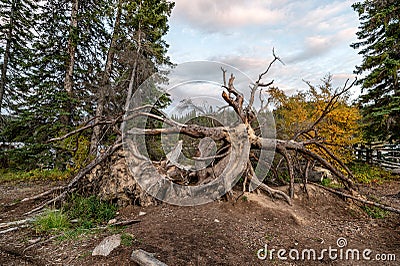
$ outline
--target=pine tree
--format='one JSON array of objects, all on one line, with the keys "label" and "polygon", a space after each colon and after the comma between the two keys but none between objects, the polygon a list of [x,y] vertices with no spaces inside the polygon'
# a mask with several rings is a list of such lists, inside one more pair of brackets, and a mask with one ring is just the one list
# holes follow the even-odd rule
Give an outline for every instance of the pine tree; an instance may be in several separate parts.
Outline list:
[{"label": "pine tree", "polygon": [[359,53],[363,56],[363,61],[361,65],[356,68],[355,74],[367,74],[359,82],[362,86],[363,94],[360,101],[364,118],[366,125],[365,129],[369,140],[400,140],[400,92],[399,83],[400,61],[400,0],[389,0],[385,1],[375,0],[366,0],[353,5],[354,10],[358,13],[361,23],[357,34],[359,42],[350,45],[355,49],[361,49]]},{"label": "pine tree", "polygon": [[[147,0],[125,1],[121,0],[116,3],[116,9],[114,21],[112,38],[110,41],[106,63],[101,82],[97,93],[98,97],[96,109],[96,117],[95,122],[98,122],[106,115],[114,116],[124,112],[127,103],[141,83],[153,74],[159,70],[159,66],[172,64],[166,54],[168,46],[163,39],[169,28],[167,23],[174,4],[165,0]],[[101,130],[100,126],[96,126],[93,131],[91,142],[91,152],[94,153],[100,140]],[[168,102],[168,98],[163,98],[164,103]],[[112,97],[109,95],[117,95]]]},{"label": "pine tree", "polygon": [[3,0],[0,4],[0,20],[2,21],[0,25],[0,60],[1,64],[0,89],[0,112],[5,109],[9,110],[14,103],[19,100],[21,94],[27,91],[27,85],[25,79],[28,73],[27,65],[32,57],[31,44],[34,37],[34,31],[35,11],[37,8],[35,1],[27,0]]},{"label": "pine tree", "polygon": [[[1,134],[7,141],[18,141],[26,144],[24,149],[16,151],[13,156],[16,165],[31,167],[36,167],[38,163],[52,167],[64,168],[70,162],[79,146],[89,142],[90,135],[86,131],[78,136],[80,141],[75,141],[78,146],[70,148],[72,140],[66,140],[62,143],[48,143],[49,139],[65,134],[90,121],[98,121],[107,116],[115,116],[122,113],[128,96],[132,94],[141,83],[157,70],[160,65],[170,63],[166,53],[168,46],[162,38],[168,30],[167,21],[174,4],[164,0],[139,1],[123,0],[106,1],[72,0],[49,0],[38,2],[38,8],[31,14],[35,19],[35,25],[22,28],[20,36],[30,36],[29,43],[23,44],[30,53],[25,61],[18,58],[19,62],[26,62],[23,69],[16,69],[16,73],[25,79],[15,87],[20,92],[24,87],[24,93],[12,107],[10,111],[15,118]],[[103,130],[95,126],[92,138],[92,146],[98,145]],[[112,138],[116,134],[108,131],[105,138]],[[2,31],[7,38],[8,28],[5,26]],[[6,54],[7,49],[3,48],[2,53]],[[8,79],[5,86],[11,86]],[[107,144],[107,139],[103,140],[102,144]],[[9,3],[8,8],[14,7]],[[169,101],[165,97],[164,102]]]},{"label": "pine tree", "polygon": [[[93,100],[90,96],[94,90],[92,85],[98,80],[98,73],[103,65],[103,58],[108,36],[104,22],[104,18],[109,6],[104,0],[96,2],[84,0],[78,1],[56,0],[50,0],[42,3],[37,13],[36,37],[33,41],[31,47],[33,55],[29,63],[30,72],[26,76],[26,80],[29,85],[29,93],[22,97],[18,105],[13,108],[12,113],[16,118],[2,134],[10,141],[20,141],[26,144],[25,150],[20,152],[21,166],[26,162],[29,167],[34,167],[40,158],[44,160],[41,164],[63,168],[68,164],[71,157],[71,150],[62,143],[46,144],[49,139],[66,133],[72,130],[93,114],[92,105]],[[35,162],[31,164],[29,158]],[[61,162],[60,166],[54,163]]]},{"label": "pine tree", "polygon": [[100,140],[101,126],[97,124],[102,120],[104,112],[107,102],[107,96],[111,96],[111,80],[114,62],[116,54],[117,42],[119,37],[120,31],[120,26],[122,11],[122,4],[123,0],[118,0],[116,4],[115,16],[113,24],[111,38],[104,67],[104,71],[102,71],[100,80],[97,88],[96,95],[97,93],[96,107],[94,123],[97,125],[93,129],[91,140],[90,153],[95,154],[97,150],[97,146]]}]

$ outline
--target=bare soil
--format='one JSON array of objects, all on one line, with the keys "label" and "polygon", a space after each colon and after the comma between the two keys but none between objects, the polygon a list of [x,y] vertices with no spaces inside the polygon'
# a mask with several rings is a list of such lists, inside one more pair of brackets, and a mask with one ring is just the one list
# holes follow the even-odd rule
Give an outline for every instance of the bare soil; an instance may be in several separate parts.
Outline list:
[{"label": "bare soil", "polygon": [[[120,209],[117,220],[139,219],[141,222],[116,230],[101,230],[72,239],[61,241],[48,235],[39,235],[30,227],[0,235],[0,265],[137,265],[129,259],[132,251],[139,248],[156,255],[154,256],[169,265],[399,265],[400,257],[400,215],[389,214],[383,219],[372,219],[354,202],[343,199],[317,187],[309,186],[309,196],[298,189],[292,207],[279,200],[273,201],[262,194],[245,194],[237,200],[219,201],[201,206],[189,207],[182,207],[163,204],[146,208],[131,206]],[[0,184],[0,223],[23,219],[23,214],[36,206],[41,202],[18,203],[21,199],[38,194],[61,183],[33,182],[32,183]],[[360,256],[360,260],[346,260],[344,255],[332,260],[326,252],[322,259],[301,260],[301,252],[305,249],[315,249],[318,257],[323,249],[340,249],[337,245],[338,238],[345,238],[348,244],[341,250],[358,249],[361,253],[365,248],[372,251],[370,257],[374,259],[377,254],[395,254],[397,261],[366,261]],[[400,181],[389,181],[382,184],[363,185],[360,189],[365,195],[400,208]],[[91,252],[105,237],[116,233],[130,234],[133,238],[132,245],[122,245],[116,249],[107,257],[92,256]],[[295,249],[300,252],[300,260],[293,260],[286,254],[287,260],[280,260],[275,252],[280,249],[290,250]],[[257,251],[266,246],[272,251],[273,259],[261,260],[257,258]],[[139,212],[145,212],[145,215],[139,216]]]}]

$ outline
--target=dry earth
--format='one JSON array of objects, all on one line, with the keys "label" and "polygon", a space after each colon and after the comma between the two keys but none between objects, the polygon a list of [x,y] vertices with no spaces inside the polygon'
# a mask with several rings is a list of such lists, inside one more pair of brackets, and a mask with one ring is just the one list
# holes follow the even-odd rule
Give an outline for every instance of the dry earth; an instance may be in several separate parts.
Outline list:
[{"label": "dry earth", "polygon": [[[273,201],[261,194],[246,194],[236,201],[217,201],[206,205],[193,207],[181,207],[164,204],[145,208],[132,205],[119,210],[118,221],[138,218],[141,222],[116,230],[104,230],[81,236],[75,239],[61,241],[37,234],[32,228],[26,228],[0,235],[0,265],[137,265],[129,260],[132,251],[139,248],[155,254],[156,258],[170,265],[399,265],[400,257],[400,215],[390,214],[384,219],[372,219],[353,202],[346,201],[320,188],[310,186],[308,196],[297,189],[297,196],[292,207],[281,201]],[[372,250],[371,258],[378,254],[395,254],[397,261],[388,262],[361,260],[357,260],[335,259],[330,259],[326,252],[320,260],[291,260],[286,252],[287,260],[280,260],[274,250],[273,259],[259,260],[256,252],[267,244],[269,252],[273,249],[297,250],[301,253],[305,249],[315,249],[318,257],[323,249],[338,249],[337,240],[342,237],[346,239],[347,245],[341,250],[357,249],[361,252],[365,249]],[[18,203],[23,198],[37,194],[59,184],[55,183],[33,182],[34,183],[0,184],[0,223],[22,219],[24,213],[32,208],[40,202]],[[400,200],[396,195],[400,190],[400,181],[391,181],[379,185],[374,184],[360,188],[364,193],[400,208]],[[132,234],[134,240],[131,245],[122,245],[116,249],[107,257],[91,256],[92,251],[105,237],[116,233]],[[40,237],[40,241],[33,245],[31,241]],[[139,212],[145,212],[145,215],[138,217]]]}]

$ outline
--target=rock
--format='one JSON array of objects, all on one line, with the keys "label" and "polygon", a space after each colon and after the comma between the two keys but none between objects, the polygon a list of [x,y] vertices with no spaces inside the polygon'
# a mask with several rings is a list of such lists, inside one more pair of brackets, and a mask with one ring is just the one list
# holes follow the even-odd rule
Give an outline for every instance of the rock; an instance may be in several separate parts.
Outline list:
[{"label": "rock", "polygon": [[143,250],[139,249],[140,250],[134,250],[131,255],[131,260],[137,263],[138,265],[143,266],[166,266],[168,265],[160,261],[154,257],[154,254],[147,252]]},{"label": "rock", "polygon": [[118,235],[113,235],[106,238],[93,250],[92,255],[92,256],[96,256],[98,255],[103,256],[107,256],[116,248],[120,246],[121,242],[121,237],[118,233]]},{"label": "rock", "polygon": [[146,215],[146,212],[139,212],[138,216],[142,216]]},{"label": "rock", "polygon": [[332,179],[332,173],[327,169],[320,167],[315,167],[311,169],[308,178],[308,180],[312,182],[322,182],[323,179],[326,178]]},{"label": "rock", "polygon": [[108,221],[108,225],[115,224],[117,221],[117,219],[112,219]]}]

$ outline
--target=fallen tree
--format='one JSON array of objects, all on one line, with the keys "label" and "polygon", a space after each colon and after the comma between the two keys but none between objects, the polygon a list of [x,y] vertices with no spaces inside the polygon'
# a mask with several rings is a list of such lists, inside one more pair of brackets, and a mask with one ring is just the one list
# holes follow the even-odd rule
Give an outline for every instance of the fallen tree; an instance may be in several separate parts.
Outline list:
[{"label": "fallen tree", "polygon": [[[351,172],[342,161],[329,150],[324,141],[315,134],[311,134],[319,123],[334,109],[341,96],[349,91],[356,81],[349,83],[348,79],[343,87],[336,90],[328,100],[320,116],[306,128],[296,133],[292,139],[286,140],[262,136],[261,118],[267,110],[261,97],[262,89],[271,86],[273,81],[264,84],[263,80],[275,62],[281,60],[273,53],[274,58],[266,69],[250,87],[250,95],[247,103],[243,93],[235,88],[235,75],[227,76],[227,70],[222,68],[222,98],[235,114],[238,121],[228,126],[219,124],[207,119],[206,123],[194,120],[184,123],[174,120],[152,105],[130,105],[131,98],[127,99],[127,111],[124,117],[102,122],[98,121],[92,125],[121,123],[120,133],[123,138],[117,138],[116,142],[85,167],[81,169],[68,185],[63,188],[58,196],[42,204],[29,213],[35,212],[50,204],[62,201],[73,191],[95,193],[106,199],[123,204],[133,204],[149,205],[159,200],[182,205],[193,205],[205,203],[231,191],[232,187],[241,179],[243,191],[252,191],[258,188],[274,198],[281,198],[290,204],[294,194],[295,176],[301,176],[305,191],[311,165],[319,165],[330,171],[347,192],[342,194],[354,199],[359,197]],[[284,162],[289,176],[288,192],[273,188],[263,181],[266,173],[260,177],[256,169],[258,164],[272,164],[272,161],[264,162],[260,154],[263,150],[279,154]],[[149,153],[142,151],[147,149],[150,141],[157,146],[161,144],[163,136],[178,136],[185,136],[175,143],[174,147],[157,158],[149,158]],[[196,144],[197,154],[190,159],[195,163],[191,166],[186,166],[178,163],[178,158],[183,153],[182,144],[189,139]],[[301,173],[295,173],[295,168],[299,169],[297,164],[300,156],[306,167],[300,169]],[[256,111],[254,104],[258,92],[261,104]],[[316,152],[315,149],[323,151],[324,156]],[[277,168],[271,168],[275,176]],[[91,125],[86,125],[84,130],[89,129]],[[62,137],[51,141],[60,141]],[[127,95],[132,95],[131,90]]]}]

